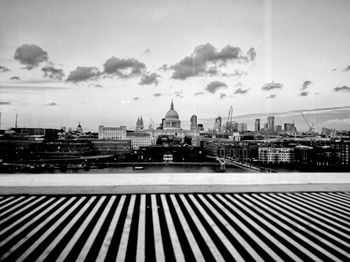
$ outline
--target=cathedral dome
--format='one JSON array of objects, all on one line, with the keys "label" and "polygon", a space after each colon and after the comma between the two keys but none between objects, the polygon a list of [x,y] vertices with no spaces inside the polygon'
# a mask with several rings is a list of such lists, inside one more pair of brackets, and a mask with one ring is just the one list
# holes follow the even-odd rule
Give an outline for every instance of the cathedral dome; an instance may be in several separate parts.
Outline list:
[{"label": "cathedral dome", "polygon": [[166,114],[165,118],[166,120],[171,119],[179,119],[178,113],[174,110],[174,106],[172,101],[171,103],[171,107],[170,109]]}]

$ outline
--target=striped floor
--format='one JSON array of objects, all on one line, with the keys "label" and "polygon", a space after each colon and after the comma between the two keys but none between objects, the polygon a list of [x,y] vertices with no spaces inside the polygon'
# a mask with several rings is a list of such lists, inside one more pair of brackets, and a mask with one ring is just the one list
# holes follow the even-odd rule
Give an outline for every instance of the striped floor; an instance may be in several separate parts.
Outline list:
[{"label": "striped floor", "polygon": [[309,193],[248,193],[226,194],[159,194],[52,196],[0,196],[0,261],[165,261],[325,261],[350,261],[350,192]]}]

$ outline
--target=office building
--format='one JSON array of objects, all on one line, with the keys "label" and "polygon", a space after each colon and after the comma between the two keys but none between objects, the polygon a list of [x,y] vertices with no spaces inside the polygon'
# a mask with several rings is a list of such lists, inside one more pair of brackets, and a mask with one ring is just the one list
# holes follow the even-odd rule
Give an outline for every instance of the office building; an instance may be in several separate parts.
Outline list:
[{"label": "office building", "polygon": [[196,130],[198,128],[197,123],[197,117],[196,115],[192,115],[190,120],[191,124],[191,130]]},{"label": "office building", "polygon": [[271,117],[267,117],[267,125],[268,123],[267,130],[269,132],[274,132],[275,128],[274,124],[275,118],[274,116],[269,116]]},{"label": "office building", "polygon": [[253,129],[257,132],[260,131],[260,119],[255,119],[255,129]]},{"label": "office building", "polygon": [[126,140],[126,126],[114,127],[105,127],[102,125],[100,125],[99,128],[99,134],[98,138],[101,139],[105,139],[122,140]]}]

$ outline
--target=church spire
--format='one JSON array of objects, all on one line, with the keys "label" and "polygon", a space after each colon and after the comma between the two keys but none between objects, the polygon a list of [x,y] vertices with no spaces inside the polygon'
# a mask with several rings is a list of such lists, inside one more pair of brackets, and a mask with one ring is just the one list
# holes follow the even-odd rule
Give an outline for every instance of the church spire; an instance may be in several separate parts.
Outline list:
[{"label": "church spire", "polygon": [[174,110],[174,107],[173,100],[172,98],[171,105],[171,110]]}]

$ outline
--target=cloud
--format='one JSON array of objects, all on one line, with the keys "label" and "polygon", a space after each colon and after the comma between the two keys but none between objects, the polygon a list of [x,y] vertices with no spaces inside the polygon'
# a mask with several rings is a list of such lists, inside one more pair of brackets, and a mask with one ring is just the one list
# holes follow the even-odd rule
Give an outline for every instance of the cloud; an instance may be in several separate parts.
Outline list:
[{"label": "cloud", "polygon": [[4,101],[0,101],[0,105],[10,105],[11,103],[12,102]]},{"label": "cloud", "polygon": [[224,83],[220,81],[214,81],[210,83],[209,83],[206,88],[207,91],[211,93],[214,93],[221,88],[224,88],[228,86]]},{"label": "cloud", "polygon": [[342,91],[345,92],[350,92],[350,87],[346,86],[337,86],[339,87],[335,87],[334,90],[336,92]]},{"label": "cloud", "polygon": [[284,84],[278,83],[270,82],[272,83],[269,83],[265,84],[262,88],[262,90],[267,91],[275,89],[282,89],[283,85]]},{"label": "cloud", "polygon": [[39,66],[39,64],[43,62],[48,61],[49,57],[48,58],[48,53],[38,46],[33,44],[23,44],[23,45],[17,48],[15,52],[14,59],[19,61],[22,65],[24,65],[26,69],[30,70],[38,66]]},{"label": "cloud", "polygon": [[176,91],[172,94],[176,96],[175,97],[181,98],[185,97],[181,94],[183,94],[183,91]]},{"label": "cloud", "polygon": [[169,67],[167,64],[163,64],[162,66],[157,69],[160,71],[166,71],[170,68]]},{"label": "cloud", "polygon": [[334,68],[330,71],[337,71],[337,68]]},{"label": "cloud", "polygon": [[165,94],[159,93],[154,93],[153,96],[155,97],[159,97]]},{"label": "cloud", "polygon": [[350,65],[345,68],[344,67],[344,71],[350,71]]},{"label": "cloud", "polygon": [[246,94],[247,93],[249,89],[245,89],[239,88],[233,93],[236,94]]},{"label": "cloud", "polygon": [[8,79],[12,80],[20,80],[20,77],[16,76],[14,76]]},{"label": "cloud", "polygon": [[75,70],[71,71],[69,75],[68,76],[66,81],[75,83],[83,81],[91,80],[95,79],[101,74],[98,69],[97,67],[88,67],[80,66],[82,67],[77,67]]},{"label": "cloud", "polygon": [[267,97],[265,98],[268,99],[272,99],[276,98],[276,95],[274,94],[272,94]]},{"label": "cloud", "polygon": [[147,49],[143,51],[143,54],[147,54],[151,53],[151,51],[148,47]]},{"label": "cloud", "polygon": [[220,99],[222,99],[226,97],[226,94],[222,93],[220,95]]},{"label": "cloud", "polygon": [[135,101],[140,99],[138,98],[140,97],[134,97],[133,100],[135,100]]},{"label": "cloud", "polygon": [[313,82],[308,80],[304,82],[302,86],[301,90],[304,90],[309,88],[312,83],[313,85]]},{"label": "cloud", "polygon": [[46,66],[41,69],[44,73],[44,77],[47,77],[51,79],[56,79],[61,80],[63,79],[65,75],[62,69],[56,68],[52,65],[48,66]]},{"label": "cloud", "polygon": [[9,72],[12,71],[8,68],[4,66],[1,66],[0,64],[0,72],[2,73]]},{"label": "cloud", "polygon": [[204,95],[206,93],[202,92],[197,92],[193,95],[195,96]]},{"label": "cloud", "polygon": [[92,87],[99,88],[103,88],[103,87],[101,84],[97,84],[91,83],[87,86]]},{"label": "cloud", "polygon": [[241,50],[239,47],[235,47],[228,45],[221,50],[222,51],[217,51],[215,47],[209,43],[207,43],[196,47],[191,55],[184,58],[174,65],[170,67],[174,71],[172,75],[172,79],[178,79],[183,80],[189,77],[195,76],[199,76],[212,75],[217,73],[217,70],[213,70],[212,65],[226,66],[227,62],[249,62],[250,58],[255,58],[255,50],[250,50],[249,54],[249,58],[243,55]]},{"label": "cloud", "polygon": [[53,101],[49,101],[44,105],[47,106],[56,106],[57,104],[57,103]]},{"label": "cloud", "polygon": [[140,85],[149,85],[153,84],[157,85],[158,83],[158,79],[156,78],[161,76],[155,73],[150,73],[152,74],[147,73],[143,75],[139,84]]},{"label": "cloud", "polygon": [[247,53],[247,57],[250,61],[254,61],[256,56],[256,53],[254,48],[250,48]]},{"label": "cloud", "polygon": [[142,63],[137,60],[132,58],[124,59],[120,59],[113,56],[109,59],[103,64],[104,69],[104,73],[110,75],[115,75],[121,78],[129,78],[135,76],[140,75],[146,71],[146,67],[144,63]]},{"label": "cloud", "polygon": [[308,96],[309,94],[309,92],[307,91],[303,91],[298,95],[301,96]]}]

